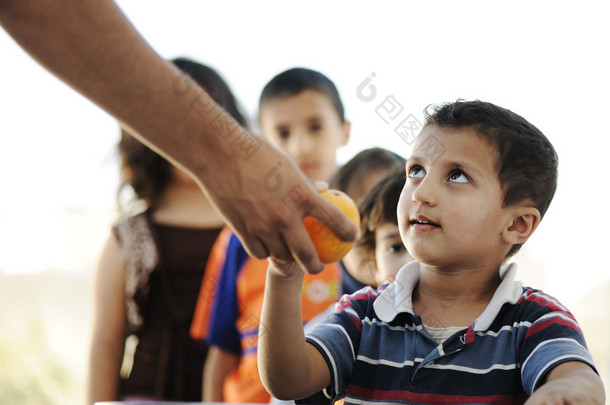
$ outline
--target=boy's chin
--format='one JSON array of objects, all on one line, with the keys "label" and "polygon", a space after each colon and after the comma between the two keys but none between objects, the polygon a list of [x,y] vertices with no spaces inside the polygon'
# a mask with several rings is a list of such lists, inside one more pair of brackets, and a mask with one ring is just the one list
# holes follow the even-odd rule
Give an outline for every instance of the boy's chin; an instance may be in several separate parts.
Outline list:
[{"label": "boy's chin", "polygon": [[444,255],[440,256],[429,252],[427,254],[425,253],[415,254],[411,254],[414,260],[428,267],[438,267],[436,268],[446,267],[452,263],[454,263],[452,259]]}]

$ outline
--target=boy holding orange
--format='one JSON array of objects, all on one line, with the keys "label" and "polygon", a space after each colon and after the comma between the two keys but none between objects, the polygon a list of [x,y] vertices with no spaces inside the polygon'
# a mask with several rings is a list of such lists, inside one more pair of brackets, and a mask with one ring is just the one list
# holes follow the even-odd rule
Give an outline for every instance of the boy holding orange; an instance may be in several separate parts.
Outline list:
[{"label": "boy holding orange", "polygon": [[[260,381],[257,363],[257,348],[260,316],[268,261],[249,257],[238,238],[234,234],[228,242],[216,299],[213,308],[208,340],[210,348],[205,367],[203,397],[204,401],[216,402],[267,403],[271,398]],[[346,144],[349,138],[350,124],[345,118],[344,109],[335,85],[325,76],[318,72],[302,68],[294,68],[279,74],[266,85],[260,97],[259,121],[263,135],[275,146],[285,152],[294,160],[305,175],[313,180],[328,181],[337,169],[336,155],[338,148]],[[340,267],[334,263],[326,266],[322,273],[305,276],[304,287],[298,292],[298,300],[303,309],[300,314],[305,322],[338,300],[340,288]],[[266,176],[261,179],[261,186],[272,189],[281,184],[284,162],[271,162]],[[298,204],[299,192],[286,196],[286,204]],[[211,305],[209,301],[200,305]]]},{"label": "boy holding orange", "polygon": [[427,117],[427,121],[415,143],[406,168],[406,182],[400,198],[397,215],[402,240],[415,260],[401,269],[392,284],[341,298],[335,314],[304,337],[297,295],[305,272],[297,263],[269,262],[259,349],[261,376],[268,391],[280,399],[300,399],[325,389],[330,399],[345,395],[345,404],[388,403],[423,404],[469,403],[506,404],[605,403],[604,388],[587,349],[584,336],[572,314],[553,297],[515,281],[516,265],[503,265],[534,232],[552,200],[557,184],[557,156],[549,140],[535,127],[515,113],[489,103],[460,101],[436,107]]}]

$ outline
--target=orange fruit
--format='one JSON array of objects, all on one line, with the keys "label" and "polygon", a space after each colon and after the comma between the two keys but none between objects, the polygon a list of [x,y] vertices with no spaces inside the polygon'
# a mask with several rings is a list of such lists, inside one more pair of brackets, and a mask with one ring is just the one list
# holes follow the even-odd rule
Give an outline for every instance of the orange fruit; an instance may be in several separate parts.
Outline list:
[{"label": "orange fruit", "polygon": [[[335,262],[343,258],[347,252],[351,249],[354,244],[353,242],[345,242],[340,238],[328,227],[314,217],[306,216],[303,221],[307,231],[316,249],[321,261],[325,263],[330,263]],[[346,194],[339,190],[329,189],[319,193],[324,197],[340,209],[347,218],[353,222],[356,227],[360,228],[360,217],[358,208],[354,201]],[[321,216],[326,215],[322,211]]]}]

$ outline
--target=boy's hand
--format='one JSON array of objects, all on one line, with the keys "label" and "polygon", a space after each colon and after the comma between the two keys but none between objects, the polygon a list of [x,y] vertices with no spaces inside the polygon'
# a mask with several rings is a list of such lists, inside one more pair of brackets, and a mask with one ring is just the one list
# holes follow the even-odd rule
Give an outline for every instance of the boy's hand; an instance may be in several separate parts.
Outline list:
[{"label": "boy's hand", "polygon": [[269,264],[268,271],[275,275],[279,276],[283,278],[289,278],[294,276],[298,276],[304,273],[304,268],[295,261],[284,262],[276,260],[270,257],[268,260]]},{"label": "boy's hand", "polygon": [[598,375],[585,363],[577,362],[567,362],[556,367],[550,372],[546,382],[535,391],[525,404],[530,405],[587,404],[603,405],[605,402],[605,394],[602,382]]}]

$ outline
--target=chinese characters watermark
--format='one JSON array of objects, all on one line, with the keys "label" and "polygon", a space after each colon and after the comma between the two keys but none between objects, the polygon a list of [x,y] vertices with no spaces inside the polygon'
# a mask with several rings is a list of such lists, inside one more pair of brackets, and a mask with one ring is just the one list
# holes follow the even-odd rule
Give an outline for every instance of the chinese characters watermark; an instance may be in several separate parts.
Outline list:
[{"label": "chinese characters watermark", "polygon": [[[380,100],[375,108],[375,112],[385,124],[392,127],[395,133],[408,145],[412,145],[423,126],[421,122],[412,114],[406,112],[402,104],[398,101],[394,95],[387,95]],[[366,103],[372,102],[376,100],[378,94],[377,87],[372,83],[376,75],[375,71],[360,83],[356,90],[356,94],[359,100]]]}]

